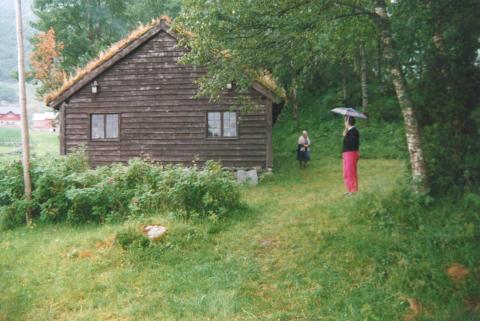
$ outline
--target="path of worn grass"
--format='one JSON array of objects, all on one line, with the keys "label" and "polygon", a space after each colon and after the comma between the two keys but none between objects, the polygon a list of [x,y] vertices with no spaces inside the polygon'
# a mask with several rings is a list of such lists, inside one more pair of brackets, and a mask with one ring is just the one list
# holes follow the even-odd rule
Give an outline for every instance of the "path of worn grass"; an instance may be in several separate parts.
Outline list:
[{"label": "path of worn grass", "polygon": [[[351,201],[343,196],[339,159],[325,159],[313,163],[307,170],[300,170],[291,162],[278,162],[277,167],[279,173],[256,188],[244,188],[243,193],[249,209],[218,225],[180,222],[160,217],[143,220],[166,223],[170,227],[169,244],[160,250],[126,252],[111,244],[112,237],[123,225],[78,228],[51,226],[18,229],[0,236],[0,320],[280,320],[324,320],[330,318],[325,313],[324,300],[318,293],[336,281],[335,276],[322,274],[328,264],[334,264],[336,252],[332,250],[322,253],[318,250],[325,232],[334,231],[344,220],[341,214],[327,216],[327,209],[334,203]],[[402,163],[391,160],[362,160],[360,164],[361,190],[367,191],[391,189],[403,171]],[[350,278],[361,280],[362,269],[355,268],[353,258]],[[341,296],[346,293],[330,293]]]}]

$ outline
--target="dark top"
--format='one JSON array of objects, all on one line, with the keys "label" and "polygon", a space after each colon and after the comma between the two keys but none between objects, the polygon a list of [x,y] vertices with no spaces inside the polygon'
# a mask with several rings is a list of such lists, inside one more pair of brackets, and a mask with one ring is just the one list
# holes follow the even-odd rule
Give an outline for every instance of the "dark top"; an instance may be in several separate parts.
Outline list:
[{"label": "dark top", "polygon": [[360,140],[360,136],[359,131],[355,128],[357,127],[354,127],[347,131],[347,132],[345,136],[344,135],[343,148],[343,152],[352,151],[357,151],[359,150]]},{"label": "dark top", "polygon": [[[309,161],[310,159],[310,148],[304,148],[304,145],[300,144],[298,144],[297,147],[297,160],[302,161]],[[302,150],[303,148],[303,152]]]},{"label": "dark top", "polygon": [[[310,159],[310,140],[311,139],[307,138],[306,144],[298,144],[297,147],[297,160],[302,161],[309,161]],[[305,147],[305,145],[308,145],[308,147]]]}]

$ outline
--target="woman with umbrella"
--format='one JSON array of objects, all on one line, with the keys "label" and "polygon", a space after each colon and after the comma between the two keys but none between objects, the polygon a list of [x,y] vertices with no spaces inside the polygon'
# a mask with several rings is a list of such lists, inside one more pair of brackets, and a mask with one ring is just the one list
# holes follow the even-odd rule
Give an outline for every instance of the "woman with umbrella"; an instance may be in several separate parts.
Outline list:
[{"label": "woman with umbrella", "polygon": [[355,126],[356,122],[354,117],[345,116],[345,128],[343,132],[343,150],[342,154],[343,162],[343,175],[345,186],[347,190],[347,195],[351,195],[353,193],[358,192],[358,186],[357,165],[359,158],[359,154],[360,136],[359,132]]},{"label": "woman with umbrella", "polygon": [[344,115],[344,125],[345,127],[343,133],[343,149],[342,153],[343,165],[343,173],[344,183],[347,190],[346,196],[358,192],[358,186],[357,165],[359,158],[360,135],[359,132],[355,126],[356,122],[355,117],[362,118],[367,118],[364,114],[352,108],[336,108],[331,111]]}]

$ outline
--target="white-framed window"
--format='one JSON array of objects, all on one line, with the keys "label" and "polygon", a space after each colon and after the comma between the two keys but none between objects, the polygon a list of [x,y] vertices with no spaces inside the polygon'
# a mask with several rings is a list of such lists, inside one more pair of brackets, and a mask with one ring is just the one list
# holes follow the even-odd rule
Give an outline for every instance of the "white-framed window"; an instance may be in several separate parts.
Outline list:
[{"label": "white-framed window", "polygon": [[119,114],[91,114],[91,140],[107,140],[112,139],[114,140],[119,138]]},{"label": "white-framed window", "polygon": [[226,111],[224,112],[207,112],[207,137],[210,138],[222,137],[229,138],[235,138],[238,136],[237,121],[237,112]]}]

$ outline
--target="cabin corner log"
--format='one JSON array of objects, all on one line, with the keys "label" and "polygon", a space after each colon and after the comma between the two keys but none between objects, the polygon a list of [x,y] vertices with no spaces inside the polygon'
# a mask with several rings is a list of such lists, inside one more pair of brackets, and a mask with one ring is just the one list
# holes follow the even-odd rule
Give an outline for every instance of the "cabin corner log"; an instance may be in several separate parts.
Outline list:
[{"label": "cabin corner log", "polygon": [[60,108],[59,121],[60,119],[59,130],[59,139],[60,155],[66,155],[66,148],[65,131],[66,133],[65,126],[65,116],[66,103],[62,103]]},{"label": "cabin corner log", "polygon": [[272,168],[273,166],[273,151],[272,134],[273,118],[272,101],[268,100],[266,102],[266,157],[266,168]]}]

